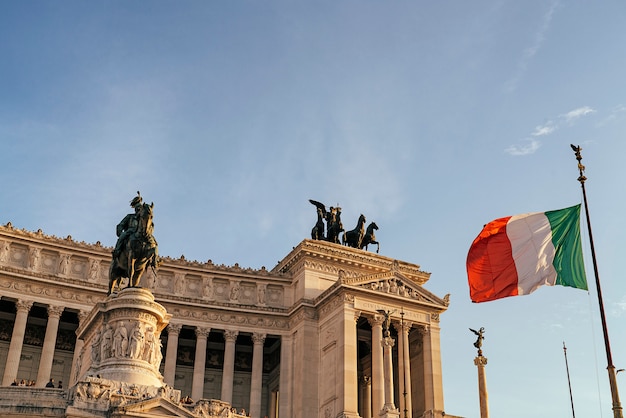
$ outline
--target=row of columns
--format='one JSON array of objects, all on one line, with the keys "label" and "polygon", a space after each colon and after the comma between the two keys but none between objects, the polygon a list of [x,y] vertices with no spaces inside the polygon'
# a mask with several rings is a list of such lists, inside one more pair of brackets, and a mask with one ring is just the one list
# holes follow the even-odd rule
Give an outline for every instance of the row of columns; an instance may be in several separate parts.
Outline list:
[{"label": "row of columns", "polygon": [[[365,390],[362,415],[366,418],[377,417],[381,410],[387,406],[396,405],[393,399],[393,381],[392,376],[385,376],[385,372],[391,371],[391,365],[385,366],[384,361],[385,357],[383,350],[386,348],[390,349],[389,342],[383,338],[383,326],[384,318],[378,314],[367,319],[372,327],[372,376],[365,379]],[[411,384],[411,362],[409,350],[409,332],[413,324],[408,321],[398,321],[393,324],[398,332],[398,392],[400,396],[398,403],[402,416],[411,417],[413,408]],[[432,387],[431,382],[425,381],[426,387]]]},{"label": "row of columns", "polygon": [[[249,409],[250,417],[259,417],[261,413],[262,396],[263,358],[263,348],[266,334],[254,333],[252,337],[253,345],[253,355]],[[195,331],[196,335],[196,346],[191,395],[192,399],[203,399],[207,341],[211,329],[207,327],[197,327]],[[235,357],[235,348],[238,331],[224,330],[225,345],[221,393],[221,400],[232,404]],[[168,337],[164,371],[164,382],[173,387],[175,378],[176,362],[179,337],[182,325],[170,323],[168,327]]]},{"label": "row of columns", "polygon": [[[17,378],[27,322],[29,313],[34,301],[17,300],[16,305],[16,315],[8,353],[5,366],[5,370],[2,381],[3,386],[11,385]],[[48,313],[48,318],[36,382],[36,387],[45,387],[49,380],[51,375],[58,330],[60,319],[65,307],[59,306],[49,305],[47,309]]]}]

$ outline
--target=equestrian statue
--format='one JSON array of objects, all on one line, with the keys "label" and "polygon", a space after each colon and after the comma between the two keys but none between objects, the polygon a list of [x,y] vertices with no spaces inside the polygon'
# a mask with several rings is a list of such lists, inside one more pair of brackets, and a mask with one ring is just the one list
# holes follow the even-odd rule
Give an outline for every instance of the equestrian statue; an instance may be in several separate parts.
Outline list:
[{"label": "equestrian statue", "polygon": [[152,267],[154,272],[159,266],[158,245],[153,235],[153,212],[154,204],[143,203],[141,195],[138,191],[136,196],[130,201],[130,206],[134,209],[134,213],[126,215],[117,226],[116,231],[118,238],[116,245],[113,251],[113,255],[109,273],[109,284],[108,295],[120,289],[122,278],[129,278],[128,287],[139,287],[140,280],[148,266]]}]

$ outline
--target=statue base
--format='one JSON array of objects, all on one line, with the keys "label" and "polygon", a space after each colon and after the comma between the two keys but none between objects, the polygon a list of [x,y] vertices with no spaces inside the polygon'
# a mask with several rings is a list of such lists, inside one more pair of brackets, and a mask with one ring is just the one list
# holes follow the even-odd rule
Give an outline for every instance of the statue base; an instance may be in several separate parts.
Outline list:
[{"label": "statue base", "polygon": [[171,317],[162,306],[154,301],[154,297],[149,290],[140,288],[126,288],[107,297],[104,301],[97,304],[77,331],[77,336],[85,342],[79,361],[80,365],[75,372],[75,382],[84,381],[87,376],[137,385],[160,387],[164,385],[163,378],[159,371],[159,367],[162,360],[160,333],[167,325]]}]

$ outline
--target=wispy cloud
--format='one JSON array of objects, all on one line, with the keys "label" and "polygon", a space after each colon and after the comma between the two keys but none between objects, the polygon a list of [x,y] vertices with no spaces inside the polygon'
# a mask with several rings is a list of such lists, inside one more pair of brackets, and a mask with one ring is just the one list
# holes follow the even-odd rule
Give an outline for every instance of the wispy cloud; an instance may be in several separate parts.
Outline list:
[{"label": "wispy cloud", "polygon": [[555,131],[558,127],[554,125],[554,123],[550,121],[551,122],[545,123],[547,124],[537,126],[531,135],[535,137],[548,135]]},{"label": "wispy cloud", "polygon": [[[523,156],[532,154],[538,150],[542,142],[535,138],[548,136],[560,128],[561,124],[573,125],[578,119],[591,114],[596,113],[596,110],[588,106],[583,106],[560,115],[554,120],[551,119],[541,125],[536,126],[530,136],[533,138],[526,138],[525,141],[529,142],[522,145],[512,145],[505,149],[505,152],[513,156]],[[626,111],[626,108],[622,110]]]},{"label": "wispy cloud", "polygon": [[566,113],[566,114],[560,116],[568,123],[572,123],[578,119],[586,115],[591,114],[596,112],[596,111],[588,106],[585,106],[578,108]]},{"label": "wispy cloud", "polygon": [[535,139],[530,138],[526,139],[527,143],[520,145],[512,145],[505,149],[505,152],[511,155],[516,156],[523,156],[532,154],[536,152],[541,146],[541,142]]},{"label": "wispy cloud", "polygon": [[520,81],[525,74],[530,62],[541,48],[545,40],[545,36],[549,29],[556,9],[559,3],[558,1],[554,1],[546,12],[542,17],[541,25],[535,34],[531,45],[524,49],[522,56],[514,74],[505,84],[505,89],[510,92],[515,91]]}]

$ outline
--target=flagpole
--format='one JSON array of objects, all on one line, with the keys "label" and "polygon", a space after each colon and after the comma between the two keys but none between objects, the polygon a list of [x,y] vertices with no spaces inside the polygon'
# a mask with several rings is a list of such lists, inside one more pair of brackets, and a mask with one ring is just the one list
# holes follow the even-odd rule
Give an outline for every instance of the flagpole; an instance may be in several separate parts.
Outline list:
[{"label": "flagpole", "polygon": [[582,186],[584,204],[590,242],[590,246],[597,292],[600,313],[606,352],[608,366],[607,367],[612,399],[612,407],[614,418],[623,418],[623,413],[618,391],[615,368],[612,357],[602,295],[597,265],[591,225],[585,187],[586,178],[584,175],[585,166],[581,163],[582,158],[581,153],[582,147],[571,145],[578,162],[579,175],[578,180]]},{"label": "flagpole", "polygon": [[564,341],[563,344],[563,348],[565,360],[566,369],[568,382],[570,398],[573,418],[575,418],[574,404],[573,399],[570,376],[569,371],[566,349],[566,346]]}]

